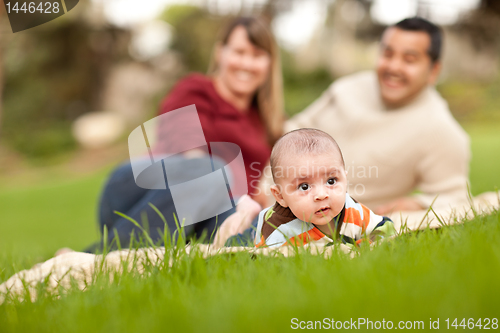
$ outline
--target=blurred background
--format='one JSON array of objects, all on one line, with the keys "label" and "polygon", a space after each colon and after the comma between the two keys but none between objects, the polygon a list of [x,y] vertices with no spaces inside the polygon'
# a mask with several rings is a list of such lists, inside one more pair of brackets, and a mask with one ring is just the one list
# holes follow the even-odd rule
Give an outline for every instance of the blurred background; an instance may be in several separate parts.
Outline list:
[{"label": "blurred background", "polygon": [[[68,246],[78,250],[97,239],[96,208],[99,193],[111,168],[128,158],[127,137],[131,130],[156,114],[161,100],[177,80],[191,71],[206,72],[217,31],[229,18],[237,15],[260,14],[271,23],[281,48],[285,93],[285,106],[288,116],[301,111],[313,101],[338,77],[374,67],[380,35],[385,27],[407,17],[419,15],[441,25],[445,30],[444,68],[437,88],[448,102],[454,115],[471,136],[473,155],[471,167],[471,190],[474,195],[500,186],[500,1],[496,0],[147,0],[81,0],[77,7],[60,18],[35,28],[12,34],[4,6],[0,5],[0,256],[19,262],[19,268],[49,257],[60,247]],[[0,281],[6,272],[0,266]]]}]

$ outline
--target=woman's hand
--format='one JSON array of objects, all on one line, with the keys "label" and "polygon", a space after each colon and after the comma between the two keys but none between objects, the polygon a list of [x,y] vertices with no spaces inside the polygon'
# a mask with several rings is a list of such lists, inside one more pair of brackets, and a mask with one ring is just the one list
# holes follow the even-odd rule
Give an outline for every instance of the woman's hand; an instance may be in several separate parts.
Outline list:
[{"label": "woman's hand", "polygon": [[199,158],[203,157],[208,156],[207,152],[201,149],[197,148],[183,152],[182,154],[184,157],[188,159]]},{"label": "woman's hand", "polygon": [[250,227],[253,219],[258,215],[262,208],[259,204],[248,195],[244,195],[239,200],[236,207],[236,212],[227,218],[222,224],[215,235],[214,246],[218,248],[222,247],[230,237],[243,232]]}]

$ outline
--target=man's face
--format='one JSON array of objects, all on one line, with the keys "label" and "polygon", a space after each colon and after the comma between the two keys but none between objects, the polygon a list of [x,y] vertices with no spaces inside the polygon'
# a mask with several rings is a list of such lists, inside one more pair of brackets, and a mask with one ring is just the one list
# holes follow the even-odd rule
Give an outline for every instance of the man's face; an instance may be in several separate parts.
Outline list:
[{"label": "man's face", "polygon": [[426,32],[418,31],[408,31],[400,29],[396,27],[390,27],[383,33],[381,44],[381,52],[377,64],[377,72],[381,95],[383,101],[386,106],[390,108],[395,108],[403,106],[411,101],[428,85],[433,85],[439,73],[440,66],[439,61],[433,64],[428,53],[431,42],[430,37]]},{"label": "man's face", "polygon": [[285,207],[289,207],[293,214],[301,220],[319,225],[326,225],[335,217],[339,214],[344,206],[346,193],[347,183],[346,174],[339,152],[333,152],[316,156],[309,154],[304,155],[293,158],[285,157],[281,165],[287,167],[278,167],[275,173],[279,178],[276,185],[272,186],[272,192],[279,204]]}]

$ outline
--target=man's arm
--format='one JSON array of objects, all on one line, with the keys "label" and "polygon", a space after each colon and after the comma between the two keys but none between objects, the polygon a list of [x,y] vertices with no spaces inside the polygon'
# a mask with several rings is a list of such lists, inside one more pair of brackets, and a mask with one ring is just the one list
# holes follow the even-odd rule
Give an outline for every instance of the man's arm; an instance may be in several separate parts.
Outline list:
[{"label": "man's arm", "polygon": [[453,121],[454,123],[444,124],[428,135],[428,146],[426,151],[421,154],[422,158],[418,162],[416,166],[416,170],[418,178],[417,188],[422,192],[412,197],[425,208],[429,207],[435,199],[433,207],[447,206],[466,201],[467,199],[467,192],[470,155],[470,144],[468,136],[458,124]]},{"label": "man's arm", "polygon": [[445,206],[467,200],[467,188],[469,181],[468,175],[469,171],[470,153],[470,145],[468,136],[464,133],[452,130],[446,131],[442,131],[436,134],[434,139],[435,145],[430,146],[428,152],[417,166],[417,170],[420,180],[417,186],[422,193],[414,196],[415,199],[425,207],[429,207],[436,197],[434,207]]},{"label": "man's arm", "polygon": [[426,209],[432,204],[433,208],[444,207],[465,202],[467,198],[467,192],[470,155],[470,146],[468,136],[458,124],[454,122],[441,124],[422,136],[424,151],[416,152],[420,157],[415,167],[417,181],[416,188],[420,193],[405,197],[399,198],[374,209],[375,214],[384,215],[394,211],[410,211]]},{"label": "man's arm", "polygon": [[412,196],[410,197],[402,197],[389,202],[385,204],[379,206],[372,210],[378,215],[387,215],[393,212],[398,211],[415,211],[428,208],[429,207],[424,204],[417,198]]},{"label": "man's arm", "polygon": [[419,158],[415,165],[416,188],[419,193],[394,200],[373,210],[376,214],[384,215],[394,211],[409,211],[427,209],[432,203],[432,207],[447,207],[466,202],[467,198],[467,188],[469,181],[469,172],[470,150],[469,137],[456,121],[450,115],[449,118],[428,119],[432,127],[422,133],[420,148],[414,152]]}]

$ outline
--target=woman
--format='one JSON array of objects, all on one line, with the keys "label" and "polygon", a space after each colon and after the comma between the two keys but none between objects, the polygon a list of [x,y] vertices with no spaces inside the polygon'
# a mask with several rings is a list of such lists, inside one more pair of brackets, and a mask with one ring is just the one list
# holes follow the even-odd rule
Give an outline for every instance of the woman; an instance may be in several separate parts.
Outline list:
[{"label": "woman", "polygon": [[[259,178],[269,158],[271,146],[282,133],[283,118],[282,103],[282,85],[280,64],[277,46],[269,29],[261,20],[253,17],[241,17],[235,19],[226,27],[214,49],[209,75],[195,74],[188,75],[176,85],[162,103],[160,114],[165,114],[174,110],[194,104],[207,142],[230,142],[239,146],[243,158],[250,197],[257,201],[262,200],[255,195],[256,183],[251,181]],[[156,244],[163,240],[164,222],[152,208],[150,203],[157,207],[166,218],[169,232],[175,235],[176,225],[173,215],[177,216],[170,189],[160,190],[144,189],[136,185],[130,162],[126,163],[114,171],[106,184],[99,203],[99,225],[101,232],[107,228],[107,244],[111,244],[113,239],[117,236],[121,246],[128,247],[131,240],[131,233],[142,236],[142,231],[130,221],[116,214],[116,210],[141,223],[147,221],[149,235]],[[181,173],[183,177],[196,173],[197,166],[204,160],[210,161],[210,157],[204,149],[193,149],[167,161],[164,169]],[[236,211],[232,209],[220,215],[186,227],[184,231],[187,236],[192,235],[196,237],[211,236],[224,219]],[[162,140],[165,127],[159,126],[158,145],[151,150],[157,153],[162,153],[176,145],[175,141]],[[195,126],[191,121],[178,126],[169,125],[169,130],[178,130],[188,137],[190,132]],[[200,210],[210,204],[210,197],[207,193],[207,202],[198,203],[192,210]],[[85,252],[94,252],[102,248],[102,241],[88,248]],[[214,157],[213,162],[215,169],[222,167],[223,161]],[[243,198],[242,203],[250,202],[249,206],[256,210],[260,209],[253,201]],[[110,248],[117,247],[115,242]]]}]

